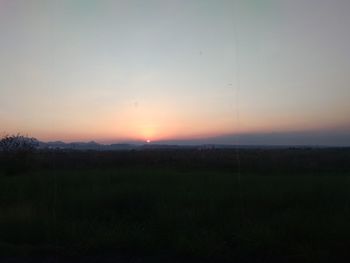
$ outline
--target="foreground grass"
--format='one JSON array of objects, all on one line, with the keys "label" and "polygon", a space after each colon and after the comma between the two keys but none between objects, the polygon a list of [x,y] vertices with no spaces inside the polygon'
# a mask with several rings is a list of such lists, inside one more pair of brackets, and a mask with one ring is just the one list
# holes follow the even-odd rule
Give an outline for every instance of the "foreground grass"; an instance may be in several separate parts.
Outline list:
[{"label": "foreground grass", "polygon": [[270,176],[248,175],[239,176],[228,172],[212,171],[183,171],[173,170],[124,168],[111,170],[100,170],[44,171],[26,175],[11,177],[0,175],[0,254],[6,256],[17,255],[30,256],[55,253],[64,256],[77,256],[106,254],[125,255],[130,258],[156,258],[192,260],[255,262],[317,262],[340,261],[350,257],[346,250],[350,244],[350,176],[321,175],[278,175]]}]

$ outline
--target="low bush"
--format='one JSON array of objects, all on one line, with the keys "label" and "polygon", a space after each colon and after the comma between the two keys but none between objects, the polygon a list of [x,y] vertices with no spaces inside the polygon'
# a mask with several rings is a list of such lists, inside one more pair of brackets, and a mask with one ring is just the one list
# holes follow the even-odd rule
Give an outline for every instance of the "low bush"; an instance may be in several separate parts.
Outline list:
[{"label": "low bush", "polygon": [[6,135],[0,139],[0,143],[1,167],[4,172],[9,175],[20,174],[27,171],[32,167],[33,155],[38,145],[38,143],[36,139],[24,136],[18,134],[16,135]]}]

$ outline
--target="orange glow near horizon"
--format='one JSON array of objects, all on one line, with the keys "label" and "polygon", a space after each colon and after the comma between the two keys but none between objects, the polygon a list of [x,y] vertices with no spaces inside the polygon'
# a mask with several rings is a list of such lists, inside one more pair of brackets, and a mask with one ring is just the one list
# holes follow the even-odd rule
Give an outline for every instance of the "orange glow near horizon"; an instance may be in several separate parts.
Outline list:
[{"label": "orange glow near horizon", "polygon": [[[72,131],[61,130],[57,128],[53,130],[40,131],[33,129],[27,129],[23,128],[19,131],[14,131],[31,136],[36,137],[40,140],[47,141],[52,141],[61,140],[66,142],[81,141],[90,141],[92,140],[103,143],[107,143],[127,141],[136,141],[149,143],[153,141],[171,140],[196,139],[207,138],[224,135],[247,134],[269,133],[274,132],[292,132],[309,131],[333,129],[334,130],[344,130],[334,125],[311,125],[307,126],[292,120],[278,123],[280,125],[272,125],[262,121],[254,123],[247,120],[240,120],[239,125],[233,121],[225,123],[221,122],[214,123],[214,125],[210,125],[206,122],[192,119],[186,119],[176,122],[170,117],[167,123],[163,120],[158,122],[155,117],[151,122],[136,121],[138,119],[132,119],[128,122],[123,122],[124,126],[114,125],[110,126],[106,123],[101,123],[98,125],[84,125],[84,129],[79,129],[79,127],[73,127]],[[235,130],[230,127],[237,127]]]},{"label": "orange glow near horizon", "polygon": [[297,114],[281,117],[276,114],[265,114],[264,118],[255,112],[241,109],[239,118],[231,112],[216,112],[210,109],[209,105],[205,110],[199,110],[189,105],[184,104],[179,106],[177,101],[170,102],[161,99],[157,102],[152,100],[141,103],[136,108],[126,104],[122,107],[115,107],[106,112],[98,112],[92,108],[88,108],[83,112],[71,112],[59,117],[57,121],[52,121],[51,119],[25,123],[20,126],[13,121],[8,120],[3,123],[7,133],[20,133],[35,137],[43,141],[54,141],[59,140],[67,142],[92,140],[103,143],[130,141],[137,141],[141,142],[169,140],[184,140],[200,139],[226,135],[280,132],[294,132],[320,130],[343,130],[350,127],[342,128],[341,124],[347,122],[341,115],[336,118],[318,119],[306,117],[302,118]]}]

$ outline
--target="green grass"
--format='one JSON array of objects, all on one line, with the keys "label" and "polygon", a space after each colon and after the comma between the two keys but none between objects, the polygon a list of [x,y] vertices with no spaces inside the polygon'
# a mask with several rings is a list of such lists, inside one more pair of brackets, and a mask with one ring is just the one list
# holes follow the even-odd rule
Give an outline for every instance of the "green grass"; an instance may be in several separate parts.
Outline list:
[{"label": "green grass", "polygon": [[184,171],[174,170],[123,168],[125,169],[102,170],[43,171],[21,176],[8,176],[0,175],[0,255],[28,255],[57,253],[66,256],[92,255],[110,253],[143,257],[148,256],[187,259],[230,261],[236,259],[240,262],[326,262],[348,256],[346,251],[350,242],[350,177],[343,175],[310,175],[280,176],[243,175],[239,178],[236,174],[217,171]]}]

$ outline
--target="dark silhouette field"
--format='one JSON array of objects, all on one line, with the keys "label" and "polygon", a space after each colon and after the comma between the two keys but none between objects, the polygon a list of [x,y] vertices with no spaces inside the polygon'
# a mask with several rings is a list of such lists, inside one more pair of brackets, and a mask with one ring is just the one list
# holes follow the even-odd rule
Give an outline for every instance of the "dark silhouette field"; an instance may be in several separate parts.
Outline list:
[{"label": "dark silhouette field", "polygon": [[98,152],[94,151],[37,151],[31,156],[32,164],[26,171],[13,175],[0,172],[0,262],[56,261],[67,262],[346,262],[350,255],[347,250],[350,244],[350,188],[349,149],[331,148],[322,149],[308,148],[291,148],[287,149],[175,149],[148,149],[137,151]]}]

